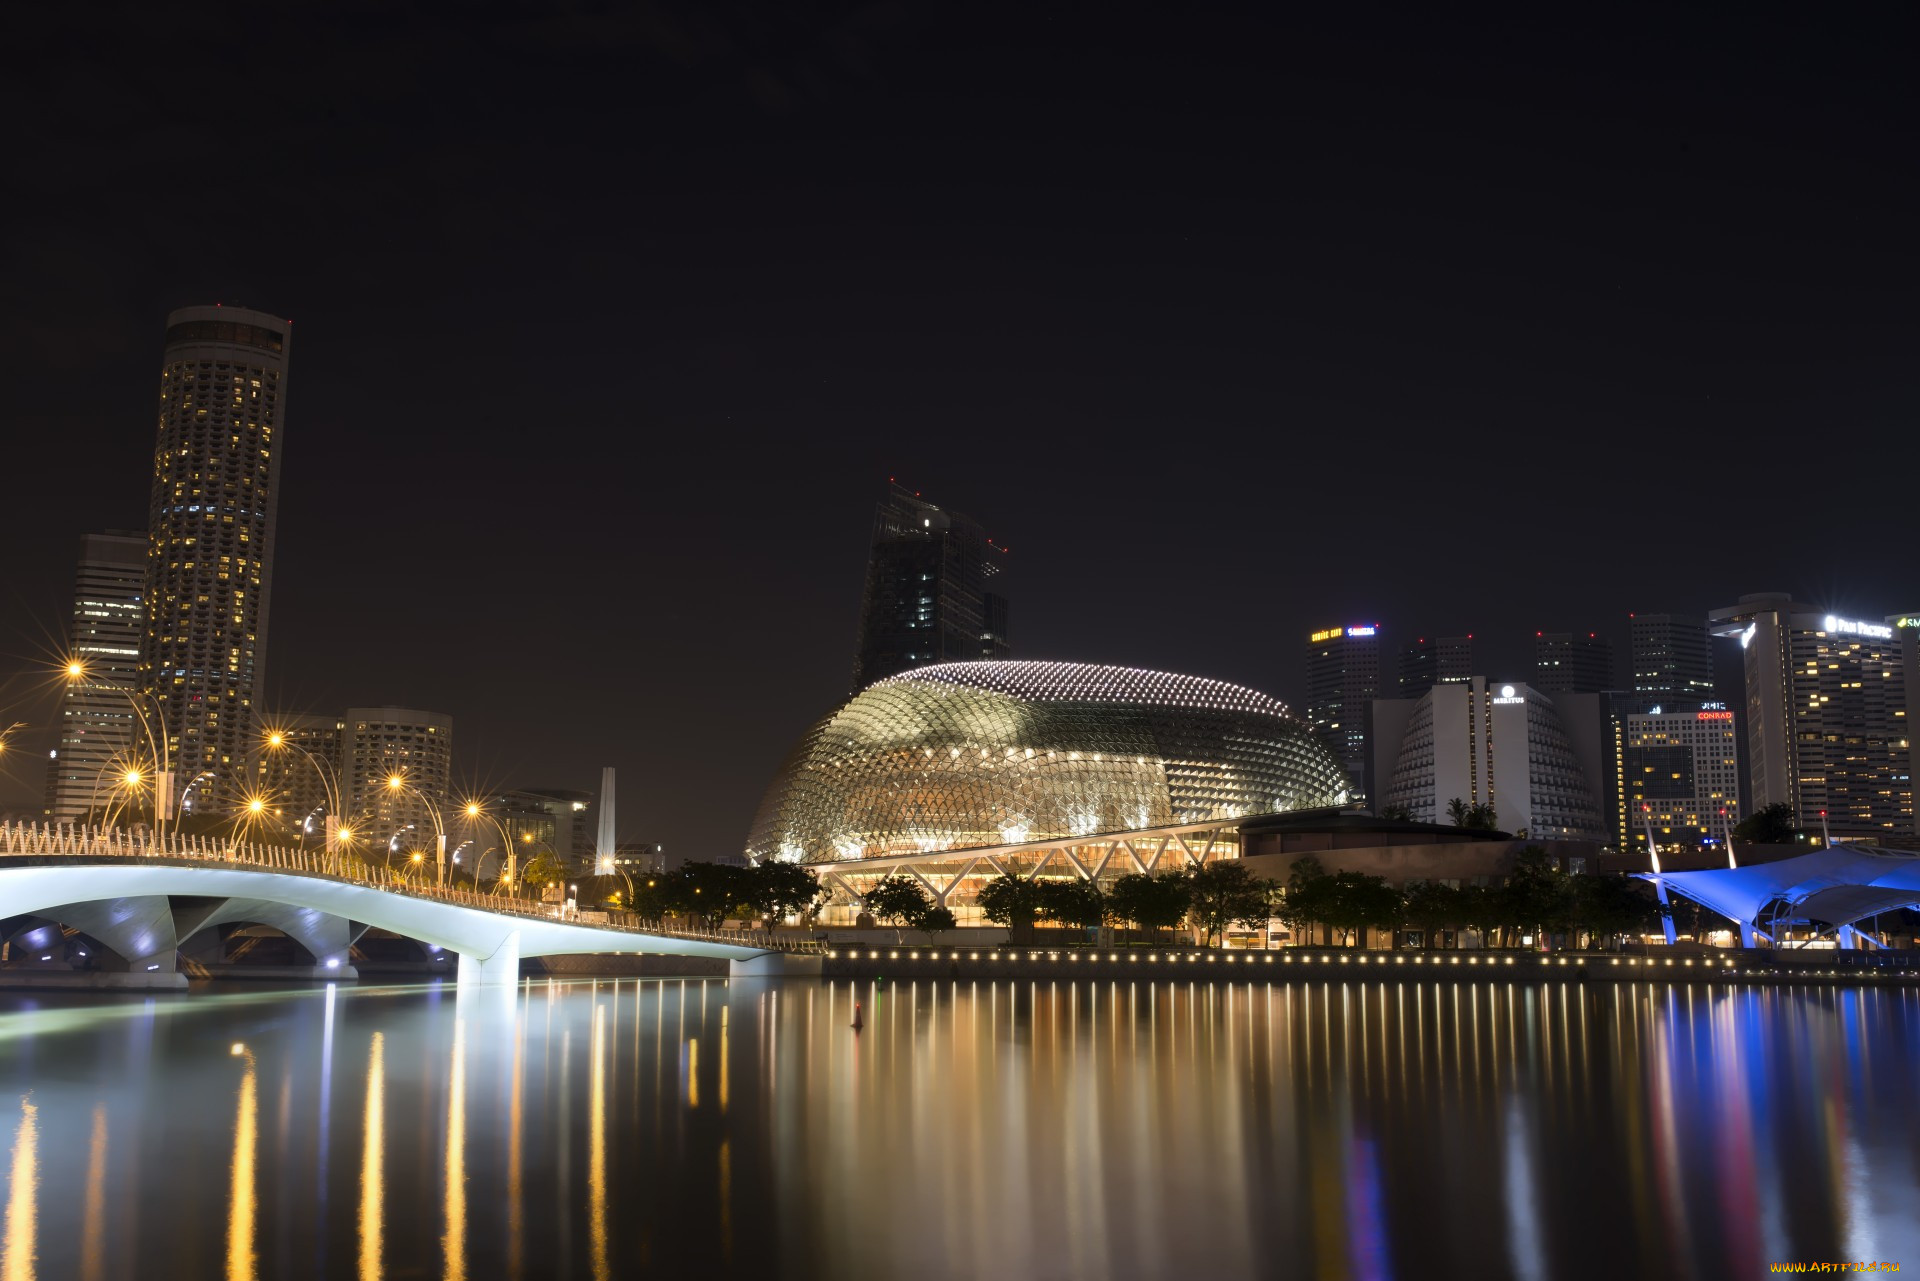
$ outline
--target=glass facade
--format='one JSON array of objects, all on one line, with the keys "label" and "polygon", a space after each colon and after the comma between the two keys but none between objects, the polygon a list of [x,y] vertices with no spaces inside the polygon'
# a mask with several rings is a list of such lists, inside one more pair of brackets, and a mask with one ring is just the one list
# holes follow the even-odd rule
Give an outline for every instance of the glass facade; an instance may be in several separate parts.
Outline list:
[{"label": "glass facade", "polygon": [[819,862],[1018,844],[1339,805],[1347,801],[1350,784],[1337,759],[1281,703],[1251,689],[1215,680],[1118,667],[1048,662],[966,662],[925,667],[872,684],[811,728],[774,778],[746,844],[751,858]]}]

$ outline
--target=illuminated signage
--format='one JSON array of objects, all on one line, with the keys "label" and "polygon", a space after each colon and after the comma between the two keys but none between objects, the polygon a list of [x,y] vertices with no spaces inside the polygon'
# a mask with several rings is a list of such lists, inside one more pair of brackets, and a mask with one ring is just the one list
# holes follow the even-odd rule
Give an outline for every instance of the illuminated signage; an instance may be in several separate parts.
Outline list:
[{"label": "illuminated signage", "polygon": [[1313,632],[1310,637],[1310,643],[1319,643],[1340,637],[1343,629],[1336,628]]},{"label": "illuminated signage", "polygon": [[1499,694],[1491,700],[1495,705],[1506,705],[1523,704],[1527,701],[1524,696],[1517,695],[1515,685],[1501,685]]},{"label": "illuminated signage", "polygon": [[1890,639],[1894,630],[1889,626],[1839,618],[1828,614],[1824,620],[1824,629],[1827,633],[1842,635],[1858,635],[1871,638]]},{"label": "illuminated signage", "polygon": [[1354,625],[1342,628],[1338,627],[1316,631],[1310,635],[1310,643],[1320,643],[1342,637],[1370,637],[1377,634],[1377,625]]},{"label": "illuminated signage", "polygon": [[1359,637],[1372,636],[1376,634],[1376,627],[1371,625],[1364,626],[1351,626],[1346,629],[1345,634],[1350,637]]},{"label": "illuminated signage", "polygon": [[1743,650],[1749,646],[1757,631],[1757,621],[1748,626],[1740,635],[1740,643]]},{"label": "illuminated signage", "polygon": [[1899,629],[1920,629],[1920,615],[1906,615],[1895,619],[1893,626]]},{"label": "illuminated signage", "polygon": [[1710,701],[1701,703],[1702,710],[1715,711],[1722,711],[1727,710],[1725,702]]},{"label": "illuminated signage", "polygon": [[1697,714],[1697,719],[1703,721],[1732,721],[1733,715],[1732,711],[1702,711]]}]

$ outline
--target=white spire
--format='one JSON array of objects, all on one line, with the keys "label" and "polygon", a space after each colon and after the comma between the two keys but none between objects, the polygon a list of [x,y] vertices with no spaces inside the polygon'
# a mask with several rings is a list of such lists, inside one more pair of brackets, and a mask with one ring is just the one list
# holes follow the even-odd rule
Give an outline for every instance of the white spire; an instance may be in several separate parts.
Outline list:
[{"label": "white spire", "polygon": [[616,848],[615,807],[615,772],[613,767],[603,767],[598,807],[598,834],[596,846],[596,871],[602,875],[612,871]]}]

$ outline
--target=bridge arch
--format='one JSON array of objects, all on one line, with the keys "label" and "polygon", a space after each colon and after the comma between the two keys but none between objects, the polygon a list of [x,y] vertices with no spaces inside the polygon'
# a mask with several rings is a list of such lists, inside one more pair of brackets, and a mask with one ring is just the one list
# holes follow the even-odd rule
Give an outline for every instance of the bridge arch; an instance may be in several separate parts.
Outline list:
[{"label": "bridge arch", "polygon": [[[605,928],[475,907],[309,873],[165,858],[69,857],[0,860],[0,896],[9,917],[46,916],[98,939],[137,966],[170,968],[179,944],[210,927],[241,920],[267,924],[292,936],[324,963],[336,958],[344,968],[354,923],[406,936],[458,953],[461,981],[513,982],[523,956],[652,952],[754,962],[768,955],[763,948]],[[202,909],[175,913],[175,897],[202,900]]]}]

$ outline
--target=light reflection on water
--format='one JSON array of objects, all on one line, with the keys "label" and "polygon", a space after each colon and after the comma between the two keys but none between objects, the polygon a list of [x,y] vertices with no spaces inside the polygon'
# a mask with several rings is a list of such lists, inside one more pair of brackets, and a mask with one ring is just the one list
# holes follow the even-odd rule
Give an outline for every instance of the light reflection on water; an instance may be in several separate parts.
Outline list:
[{"label": "light reflection on water", "polygon": [[1337,983],[1291,986],[1094,983],[739,984],[630,980],[462,993],[449,988],[377,988],[126,1000],[0,997],[0,1132],[11,1137],[0,1281],[153,1276],[266,1276],[613,1277],[659,1268],[791,1277],[1409,1276],[1458,1272],[1511,1277],[1757,1275],[1778,1259],[1893,1260],[1917,1267],[1920,995],[1906,991]]}]

